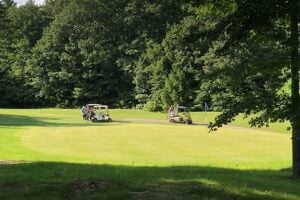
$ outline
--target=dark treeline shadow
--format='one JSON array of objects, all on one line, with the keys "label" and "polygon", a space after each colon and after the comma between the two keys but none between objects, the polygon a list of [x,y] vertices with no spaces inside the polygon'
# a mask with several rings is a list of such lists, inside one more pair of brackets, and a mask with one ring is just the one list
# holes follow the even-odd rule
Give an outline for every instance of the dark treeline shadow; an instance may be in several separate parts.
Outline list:
[{"label": "dark treeline shadow", "polygon": [[211,167],[190,166],[156,167],[122,166],[106,165],[84,164],[76,164],[45,162],[34,163],[6,164],[0,165],[0,199],[111,199],[203,199],[226,200],[254,200],[258,199],[267,200],[300,199],[300,182],[289,177],[290,169],[274,170],[241,170]]},{"label": "dark treeline shadow", "polygon": [[[62,120],[61,118],[45,117],[35,117],[19,115],[4,114],[0,114],[0,127],[10,127],[27,126],[48,127],[57,127],[62,126],[66,127],[87,126],[108,126],[106,125],[112,126],[117,124],[113,123],[109,123],[103,122],[96,123],[88,122],[83,120],[80,123],[76,122],[73,123],[71,120],[67,123],[63,121]],[[122,123],[126,123],[128,122],[122,121]]]},{"label": "dark treeline shadow", "polygon": [[[21,126],[27,126],[48,127],[68,127],[89,126],[112,126],[126,124],[130,123],[147,124],[149,124],[170,125],[171,124],[166,121],[162,120],[155,120],[147,119],[141,120],[119,119],[113,119],[113,122],[101,122],[93,123],[90,121],[85,121],[83,120],[79,123],[77,119],[74,123],[71,119],[66,120],[69,122],[65,122],[62,118],[48,117],[35,117],[23,115],[1,114],[0,115],[0,128],[3,127],[8,128],[6,127],[11,127],[15,128]],[[201,124],[195,123],[194,125],[203,125]],[[81,119],[79,114],[78,119]]]}]

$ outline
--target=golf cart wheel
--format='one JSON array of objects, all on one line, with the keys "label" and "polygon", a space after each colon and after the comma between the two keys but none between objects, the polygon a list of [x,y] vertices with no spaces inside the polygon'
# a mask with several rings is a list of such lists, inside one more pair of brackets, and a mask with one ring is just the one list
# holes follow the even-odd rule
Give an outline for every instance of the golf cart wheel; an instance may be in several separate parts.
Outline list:
[{"label": "golf cart wheel", "polygon": [[175,120],[174,119],[170,119],[169,122],[174,123],[175,123]]},{"label": "golf cart wheel", "polygon": [[98,122],[97,121],[96,117],[95,119],[94,117],[91,121],[94,123]]},{"label": "golf cart wheel", "polygon": [[110,118],[109,117],[108,122],[112,122],[112,119]]},{"label": "golf cart wheel", "polygon": [[188,125],[188,124],[192,124],[192,121],[190,120],[185,120],[184,123]]}]

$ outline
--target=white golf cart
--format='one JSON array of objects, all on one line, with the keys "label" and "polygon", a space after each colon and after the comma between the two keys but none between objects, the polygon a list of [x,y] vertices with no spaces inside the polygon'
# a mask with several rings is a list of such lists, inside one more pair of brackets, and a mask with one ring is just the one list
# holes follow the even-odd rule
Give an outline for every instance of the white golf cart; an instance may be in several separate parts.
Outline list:
[{"label": "white golf cart", "polygon": [[167,119],[168,117],[169,122],[173,123],[177,123],[192,124],[192,119],[190,115],[189,108],[184,106],[179,106],[177,103],[175,106],[171,106],[168,112]]},{"label": "white golf cart", "polygon": [[107,105],[95,104],[87,104],[86,107],[86,120],[91,120],[93,122],[111,122],[112,120],[108,110],[108,106]]}]

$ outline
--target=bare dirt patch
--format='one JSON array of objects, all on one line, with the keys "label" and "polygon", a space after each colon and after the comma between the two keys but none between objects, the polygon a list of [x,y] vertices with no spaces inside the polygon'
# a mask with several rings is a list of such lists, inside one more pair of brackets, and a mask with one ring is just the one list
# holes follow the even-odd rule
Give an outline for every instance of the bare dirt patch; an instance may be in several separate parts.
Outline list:
[{"label": "bare dirt patch", "polygon": [[72,184],[72,189],[75,191],[80,192],[84,192],[93,190],[106,189],[108,184],[107,182],[99,180],[89,179],[87,180],[79,180],[73,183]]}]

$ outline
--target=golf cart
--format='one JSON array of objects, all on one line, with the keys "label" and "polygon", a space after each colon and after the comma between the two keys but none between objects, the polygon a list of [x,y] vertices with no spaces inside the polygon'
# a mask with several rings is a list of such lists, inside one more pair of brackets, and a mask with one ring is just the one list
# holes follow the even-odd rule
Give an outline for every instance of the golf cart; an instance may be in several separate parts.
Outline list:
[{"label": "golf cart", "polygon": [[169,122],[174,123],[179,123],[192,124],[192,119],[190,115],[189,108],[184,106],[180,106],[176,104],[175,106],[171,106],[168,112],[168,116],[167,117],[169,121]]},{"label": "golf cart", "polygon": [[[108,110],[108,106],[107,105],[95,104],[87,104],[85,107],[85,112],[86,116],[85,119],[87,120],[91,120],[93,122],[111,122],[112,120]],[[83,113],[84,115],[84,112]]]}]

